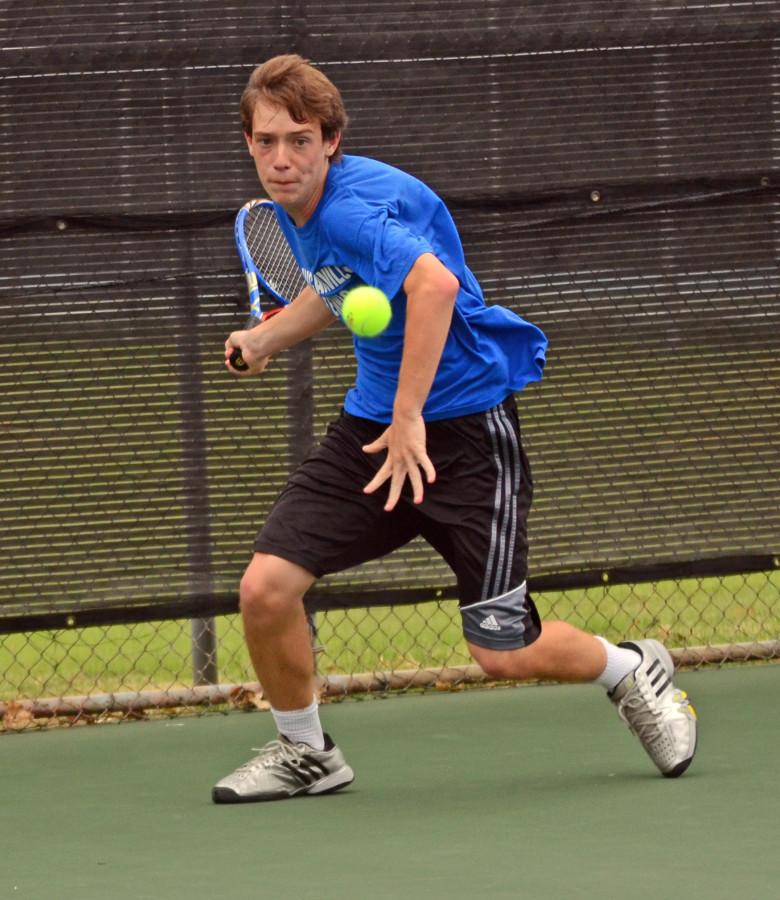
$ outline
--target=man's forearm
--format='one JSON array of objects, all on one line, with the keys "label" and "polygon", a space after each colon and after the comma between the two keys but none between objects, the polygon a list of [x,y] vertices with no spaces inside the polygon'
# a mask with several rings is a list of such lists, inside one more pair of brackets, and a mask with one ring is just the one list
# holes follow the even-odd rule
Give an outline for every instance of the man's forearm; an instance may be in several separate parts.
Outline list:
[{"label": "man's forearm", "polygon": [[262,357],[272,356],[311,337],[321,331],[333,322],[335,318],[325,305],[320,297],[311,289],[307,288],[286,308],[276,315],[247,332],[247,343],[253,354]]},{"label": "man's forearm", "polygon": [[457,281],[434,257],[430,257],[416,273],[414,268],[405,286],[407,291],[407,303],[404,347],[394,405],[394,416],[417,416],[421,414],[435,377],[450,327],[458,285]]}]

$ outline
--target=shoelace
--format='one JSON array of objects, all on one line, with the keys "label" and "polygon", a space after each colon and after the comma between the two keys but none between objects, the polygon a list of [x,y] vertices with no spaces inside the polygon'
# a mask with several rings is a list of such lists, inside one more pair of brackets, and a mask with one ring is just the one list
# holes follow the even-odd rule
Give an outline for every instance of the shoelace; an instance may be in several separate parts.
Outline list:
[{"label": "shoelace", "polygon": [[281,760],[295,764],[300,760],[301,754],[297,747],[285,741],[277,739],[270,741],[264,748],[252,748],[253,752],[260,754],[238,768],[235,774],[240,777],[251,774],[259,767],[268,768]]},{"label": "shoelace", "polygon": [[[659,726],[659,721],[663,716],[664,711],[657,703],[656,698],[652,695],[647,696],[639,689],[636,694],[626,699],[618,708],[618,713],[622,719],[637,736],[642,741],[652,736]],[[687,693],[676,688],[672,694],[671,701],[681,708],[687,705]]]}]

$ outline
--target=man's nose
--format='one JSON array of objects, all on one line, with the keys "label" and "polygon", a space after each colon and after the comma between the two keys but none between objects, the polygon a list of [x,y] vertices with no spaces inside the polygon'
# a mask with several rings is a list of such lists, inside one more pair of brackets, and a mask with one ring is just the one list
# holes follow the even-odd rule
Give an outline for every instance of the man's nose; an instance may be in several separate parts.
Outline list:
[{"label": "man's nose", "polygon": [[287,148],[282,143],[276,145],[272,164],[276,168],[282,169],[289,167],[289,157]]}]

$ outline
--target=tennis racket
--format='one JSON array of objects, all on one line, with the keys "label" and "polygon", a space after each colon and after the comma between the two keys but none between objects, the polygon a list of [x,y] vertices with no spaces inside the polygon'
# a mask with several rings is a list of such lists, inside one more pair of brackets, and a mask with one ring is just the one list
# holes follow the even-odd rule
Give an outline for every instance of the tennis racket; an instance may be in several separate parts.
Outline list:
[{"label": "tennis racket", "polygon": [[[275,208],[269,200],[251,200],[240,209],[235,220],[235,240],[238,254],[245,274],[249,296],[250,314],[245,328],[252,328],[279,311],[297,297],[306,285],[297,262],[279,225]],[[237,347],[231,354],[229,360],[231,366],[238,371],[244,371],[249,367],[241,356],[241,352]],[[261,300],[262,294],[276,304],[263,311]]]}]

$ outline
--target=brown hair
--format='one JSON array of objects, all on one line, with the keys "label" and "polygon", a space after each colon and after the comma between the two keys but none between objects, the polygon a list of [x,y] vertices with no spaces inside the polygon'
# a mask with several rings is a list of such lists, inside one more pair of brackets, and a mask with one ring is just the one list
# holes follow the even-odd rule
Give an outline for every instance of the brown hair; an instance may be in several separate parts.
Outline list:
[{"label": "brown hair", "polygon": [[[293,120],[299,123],[315,120],[319,121],[324,139],[329,140],[346,129],[348,118],[339,90],[327,77],[298,54],[287,54],[274,57],[257,67],[252,73],[240,100],[240,111],[243,131],[251,136],[255,106],[260,98],[286,109]],[[333,158],[339,158],[341,151],[340,144]]]}]

